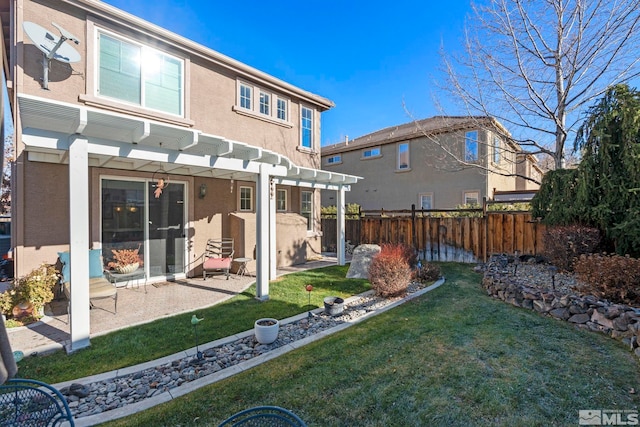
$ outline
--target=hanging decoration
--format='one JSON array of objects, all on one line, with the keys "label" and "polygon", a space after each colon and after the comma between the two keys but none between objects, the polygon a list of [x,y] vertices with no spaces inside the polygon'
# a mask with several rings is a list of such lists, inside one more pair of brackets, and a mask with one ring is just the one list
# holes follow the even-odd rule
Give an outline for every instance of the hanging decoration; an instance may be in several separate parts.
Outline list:
[{"label": "hanging decoration", "polygon": [[160,169],[155,172],[152,177],[152,182],[154,182],[153,186],[155,187],[154,194],[155,198],[159,198],[163,191],[169,184],[169,179],[167,175],[161,167]]}]

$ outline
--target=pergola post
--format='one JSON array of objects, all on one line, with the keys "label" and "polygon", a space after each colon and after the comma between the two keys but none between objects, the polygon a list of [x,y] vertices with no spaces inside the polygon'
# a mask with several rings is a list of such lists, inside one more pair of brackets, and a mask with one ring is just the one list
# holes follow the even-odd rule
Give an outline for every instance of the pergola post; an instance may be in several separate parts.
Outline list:
[{"label": "pergola post", "polygon": [[275,280],[277,275],[276,266],[277,255],[276,242],[276,206],[277,196],[276,185],[274,181],[270,179],[269,215],[269,280]]},{"label": "pergola post", "polygon": [[270,178],[267,164],[262,164],[256,179],[256,191],[257,195],[256,216],[256,297],[260,300],[269,300],[269,257],[270,253],[269,240],[270,233],[269,228],[270,222],[269,218],[270,210],[269,204],[270,194]]},{"label": "pergola post", "polygon": [[68,353],[90,346],[89,257],[89,187],[88,140],[82,137],[71,136],[69,140],[69,218],[70,240],[70,310],[69,314],[70,332],[71,338]]},{"label": "pergola post", "polygon": [[336,215],[337,231],[337,261],[338,265],[345,265],[346,262],[345,255],[345,190],[343,186],[340,186],[338,190],[336,191],[337,195],[336,200],[337,211]]}]

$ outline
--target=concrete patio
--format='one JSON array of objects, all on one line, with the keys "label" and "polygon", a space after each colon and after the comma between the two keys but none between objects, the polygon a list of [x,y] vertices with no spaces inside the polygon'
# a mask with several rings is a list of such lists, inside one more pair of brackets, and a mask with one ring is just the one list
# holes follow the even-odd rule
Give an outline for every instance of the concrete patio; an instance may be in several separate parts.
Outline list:
[{"label": "concrete patio", "polygon": [[[199,277],[168,282],[150,283],[145,286],[118,288],[118,296],[117,313],[114,313],[114,301],[110,297],[94,301],[95,306],[90,312],[90,330],[91,338],[117,330],[150,322],[157,319],[205,308],[224,301],[246,290],[256,281],[254,276],[239,276],[232,274],[228,281],[224,275],[208,276],[206,280]],[[21,351],[26,355],[41,354],[64,348],[70,338],[67,310],[67,300],[63,298],[51,302],[42,321],[29,326],[7,329],[13,351]],[[278,276],[294,272],[337,264],[336,257],[326,256],[320,260],[276,270]]]}]

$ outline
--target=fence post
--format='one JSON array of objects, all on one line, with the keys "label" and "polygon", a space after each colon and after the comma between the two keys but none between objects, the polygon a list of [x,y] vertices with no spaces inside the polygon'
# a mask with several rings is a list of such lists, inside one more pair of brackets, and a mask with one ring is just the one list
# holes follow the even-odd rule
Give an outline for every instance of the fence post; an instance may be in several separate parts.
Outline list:
[{"label": "fence post", "polygon": [[487,261],[488,239],[488,226],[487,203],[487,199],[485,195],[483,198],[483,215],[484,231],[483,254],[483,262],[486,263]]},{"label": "fence post", "polygon": [[412,211],[411,216],[412,222],[411,220],[412,234],[412,244],[415,250],[418,251],[417,245],[417,241],[416,220],[416,209],[415,204],[412,204],[411,207]]}]

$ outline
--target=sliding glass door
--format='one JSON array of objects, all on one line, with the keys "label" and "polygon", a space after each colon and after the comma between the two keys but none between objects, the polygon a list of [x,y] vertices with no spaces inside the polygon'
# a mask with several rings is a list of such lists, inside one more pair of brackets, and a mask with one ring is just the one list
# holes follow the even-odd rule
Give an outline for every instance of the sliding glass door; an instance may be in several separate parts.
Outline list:
[{"label": "sliding glass door", "polygon": [[105,179],[101,181],[102,244],[105,266],[112,258],[112,249],[138,249],[140,257],[144,260],[144,267],[148,277],[161,277],[184,273],[185,247],[185,184],[173,182],[166,186],[156,198],[155,182],[141,180]]}]

